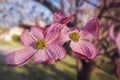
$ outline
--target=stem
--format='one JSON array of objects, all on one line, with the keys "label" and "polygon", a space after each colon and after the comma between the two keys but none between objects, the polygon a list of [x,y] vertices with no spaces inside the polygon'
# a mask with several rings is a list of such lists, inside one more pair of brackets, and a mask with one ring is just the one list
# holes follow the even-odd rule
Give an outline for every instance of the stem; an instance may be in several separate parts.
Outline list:
[{"label": "stem", "polygon": [[[87,63],[83,60],[81,60],[81,63],[79,59],[76,60],[77,66],[77,80],[89,80],[89,75],[92,63],[91,65],[91,63]],[[81,64],[82,62],[82,66],[81,68]]]}]

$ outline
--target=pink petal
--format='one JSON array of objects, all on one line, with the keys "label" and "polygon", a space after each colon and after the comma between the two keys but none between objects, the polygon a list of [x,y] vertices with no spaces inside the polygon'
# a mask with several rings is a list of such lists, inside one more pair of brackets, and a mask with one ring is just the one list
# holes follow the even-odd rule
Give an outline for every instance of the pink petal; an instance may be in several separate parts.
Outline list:
[{"label": "pink petal", "polygon": [[65,27],[61,30],[60,36],[59,37],[56,41],[57,44],[62,45],[66,42],[70,40],[69,35],[68,31],[69,33],[69,28]]},{"label": "pink petal", "polygon": [[113,42],[115,41],[115,37],[114,30],[115,27],[114,24],[111,24],[110,28],[109,29],[109,33],[108,31],[109,35],[109,36]]},{"label": "pink petal", "polygon": [[74,17],[75,14],[74,14],[70,15],[71,16],[64,18],[66,19],[61,20],[62,25],[63,24],[66,24],[70,22],[71,22]]},{"label": "pink petal", "polygon": [[48,51],[48,54],[49,52],[52,56],[52,59],[59,60],[61,60],[65,58],[66,56],[66,52],[63,47],[60,46],[56,44],[52,44],[47,47]]},{"label": "pink petal", "polygon": [[64,27],[61,31],[61,33],[59,37],[56,42],[58,43],[56,44],[62,45],[66,42],[70,41],[71,40],[69,36],[73,33],[76,32],[78,32],[79,33],[77,29],[73,28]]},{"label": "pink petal", "polygon": [[59,37],[60,33],[64,26],[64,25],[57,23],[53,23],[55,24],[50,24],[52,25],[48,27],[45,31],[45,38],[47,41],[49,43],[55,40]]},{"label": "pink petal", "polygon": [[64,13],[60,12],[61,13],[55,13],[53,14],[53,18],[54,22],[59,22],[60,21],[66,17]]},{"label": "pink petal", "polygon": [[25,49],[13,52],[9,54],[5,57],[5,63],[9,65],[17,66],[21,66],[25,64],[30,61],[30,60],[35,53],[35,50],[34,49],[29,47],[30,48],[25,48]]},{"label": "pink petal", "polygon": [[115,41],[118,49],[119,55],[120,57],[120,33],[119,33],[116,38]]},{"label": "pink petal", "polygon": [[70,41],[71,40],[69,36],[71,36],[69,35],[75,32],[78,32],[79,33],[77,29],[76,28],[72,28],[64,27],[61,31],[60,35],[58,39],[56,41],[57,44],[62,45],[66,42]]},{"label": "pink petal", "polygon": [[43,63],[48,59],[50,58],[48,54],[46,54],[45,50],[40,50],[35,54],[34,58],[35,64],[39,64]]},{"label": "pink petal", "polygon": [[[71,42],[70,46],[74,53],[73,55],[75,55],[76,57],[89,60],[94,60],[96,57],[98,53],[96,48],[94,47],[95,46],[90,43],[89,42],[80,40],[81,41],[77,43],[75,42]],[[78,56],[76,56],[76,55],[77,55]]]},{"label": "pink petal", "polygon": [[120,60],[117,66],[117,72],[116,70],[118,78],[120,79]]},{"label": "pink petal", "polygon": [[65,50],[61,47],[57,45],[50,45],[44,50],[40,51],[36,54],[35,55],[35,63],[38,64],[42,63],[45,64],[50,64],[56,61],[57,60],[61,60],[65,58],[66,54]]},{"label": "pink petal", "polygon": [[20,38],[21,41],[24,46],[28,47],[33,46],[36,41],[33,36],[32,36],[28,30],[24,30]]},{"label": "pink petal", "polygon": [[36,37],[37,39],[38,40],[43,38],[44,37],[43,34],[43,29],[42,29],[38,26],[33,26],[32,25],[31,30],[32,35]]},{"label": "pink petal", "polygon": [[84,39],[96,38],[99,33],[100,27],[99,20],[97,19],[92,19],[92,21],[91,19],[83,29],[81,32],[81,38]]},{"label": "pink petal", "polygon": [[55,59],[51,59],[50,54],[47,54],[45,50],[40,50],[42,51],[38,51],[35,55],[34,58],[35,64],[47,64],[48,63],[49,64],[53,62],[54,60]]},{"label": "pink petal", "polygon": [[43,64],[52,64],[57,61],[54,59],[48,59],[50,60],[46,60]]},{"label": "pink petal", "polygon": [[70,30],[68,32],[69,35],[75,32],[80,33],[78,28],[69,28]]},{"label": "pink petal", "polygon": [[54,22],[59,22],[63,24],[66,24],[70,22],[70,20],[71,22],[73,18],[75,14],[75,13],[71,15],[68,17],[66,17],[64,13],[54,13],[53,18]]}]

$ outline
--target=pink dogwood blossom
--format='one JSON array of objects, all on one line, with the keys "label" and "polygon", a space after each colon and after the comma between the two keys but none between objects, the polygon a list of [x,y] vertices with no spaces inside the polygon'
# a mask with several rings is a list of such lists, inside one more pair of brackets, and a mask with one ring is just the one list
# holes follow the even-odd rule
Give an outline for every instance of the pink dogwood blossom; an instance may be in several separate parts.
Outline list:
[{"label": "pink dogwood blossom", "polygon": [[110,27],[108,32],[109,34],[110,39],[114,42],[115,40],[114,29],[115,27],[113,23],[111,23]]},{"label": "pink dogwood blossom", "polygon": [[68,40],[72,41],[70,43],[70,48],[72,49],[73,53],[73,55],[79,58],[90,60],[94,60],[95,59],[97,54],[98,54],[96,47],[92,44],[87,41],[88,40],[96,38],[99,32],[99,27],[100,29],[99,24],[99,23],[98,19],[92,19],[92,20],[88,22],[86,26],[82,29],[78,30],[80,29],[69,29],[71,30],[67,33],[65,33],[69,35],[63,36],[63,37],[61,41],[68,41],[66,40],[70,41]]},{"label": "pink dogwood blossom", "polygon": [[117,36],[115,36],[115,32],[114,31],[115,25],[113,24],[112,23],[109,29],[109,34],[110,38],[116,45],[118,49],[119,55],[120,57],[120,44],[119,46],[120,42],[120,34],[119,32]]},{"label": "pink dogwood blossom", "polygon": [[26,30],[22,33],[21,37],[21,41],[25,47],[25,49],[19,50],[11,53],[6,56],[5,59],[6,64],[11,65],[19,66],[23,65],[27,63],[31,60],[32,57],[34,57],[34,60],[36,64],[45,63],[50,64],[48,63],[52,63],[56,61],[64,59],[66,55],[66,53],[63,47],[59,46],[59,45],[54,43],[57,38],[58,37],[62,27],[56,23],[52,24],[51,23],[50,27],[44,30],[40,28],[35,26],[31,27],[31,30],[30,31]]},{"label": "pink dogwood blossom", "polygon": [[[115,34],[115,30],[114,32],[115,25],[112,23],[109,29],[109,36],[111,40],[115,43],[118,49],[118,54],[120,58],[120,33],[118,33],[117,37]],[[119,58],[117,67],[116,72],[119,79],[120,80],[120,60]]]},{"label": "pink dogwood blossom", "polygon": [[[64,37],[66,37],[66,33],[70,30],[69,29],[66,25],[68,23],[71,21],[72,21],[73,17],[74,17],[75,13],[69,16],[70,17],[65,17],[67,16],[63,13],[61,12],[57,13],[54,13],[53,18],[54,23],[55,23],[61,26],[62,27],[63,27],[61,30],[60,35],[56,42],[57,44],[62,45],[64,44],[62,43],[69,41]],[[54,25],[53,27],[55,27]]]}]

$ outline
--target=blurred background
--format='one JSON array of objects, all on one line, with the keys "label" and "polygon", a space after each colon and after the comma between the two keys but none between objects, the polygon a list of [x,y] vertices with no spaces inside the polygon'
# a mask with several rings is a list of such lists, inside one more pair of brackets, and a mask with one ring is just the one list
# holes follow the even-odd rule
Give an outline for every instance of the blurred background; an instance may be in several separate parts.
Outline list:
[{"label": "blurred background", "polygon": [[[115,35],[119,34],[120,28],[120,0],[0,0],[0,80],[118,80],[116,73],[116,67],[118,63],[118,58],[119,58],[117,49],[116,44],[110,41],[110,39],[108,35],[108,30],[110,27],[111,22],[115,22]],[[72,22],[67,24],[70,27],[84,27],[84,26],[90,19],[95,18],[99,18],[101,27],[100,32],[97,41],[93,41],[93,44],[95,44],[99,51],[99,54],[94,62],[86,62],[83,60],[76,59],[75,57],[71,56],[70,52],[68,52],[67,58],[60,62],[50,65],[34,65],[33,61],[30,62],[26,65],[22,67],[11,67],[6,65],[3,60],[4,56],[10,52],[24,48],[20,42],[20,36],[23,30],[25,29],[29,29],[30,27],[31,26],[36,24],[36,20],[40,26],[41,27],[45,28],[45,25],[52,23],[53,19],[53,13],[56,12],[63,12],[67,15],[65,16],[69,16],[73,13],[76,12],[75,18],[74,18]]]}]

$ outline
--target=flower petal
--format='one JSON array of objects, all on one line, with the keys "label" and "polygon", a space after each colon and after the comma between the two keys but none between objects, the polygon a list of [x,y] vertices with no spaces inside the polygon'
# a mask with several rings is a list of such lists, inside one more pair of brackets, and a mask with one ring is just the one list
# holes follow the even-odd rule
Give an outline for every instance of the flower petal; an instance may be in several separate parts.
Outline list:
[{"label": "flower petal", "polygon": [[70,15],[71,16],[64,18],[66,19],[61,20],[62,25],[63,24],[66,24],[70,22],[71,20],[72,22],[72,18],[73,19],[75,14],[74,14]]},{"label": "flower petal", "polygon": [[65,58],[66,54],[65,50],[61,47],[57,45],[50,45],[44,50],[40,51],[36,54],[35,55],[35,63],[38,64],[42,63],[45,64],[50,64],[58,60],[61,60]]},{"label": "flower petal", "polygon": [[111,25],[108,32],[109,34],[110,39],[114,42],[115,41],[114,28],[115,28],[114,24],[111,24]]},{"label": "flower petal", "polygon": [[56,44],[52,44],[47,47],[48,51],[48,53],[50,53],[52,55],[51,58],[57,60],[61,60],[65,58],[66,56],[66,52],[63,47],[60,46]]},{"label": "flower petal", "polygon": [[25,49],[13,52],[9,54],[5,57],[5,63],[9,65],[17,66],[21,66],[27,63],[32,57],[35,53],[35,50],[34,49],[29,47],[30,48],[25,48]]},{"label": "flower petal", "polygon": [[[89,42],[80,40],[81,41],[77,43],[75,42],[71,42],[70,46],[74,53],[73,55],[75,55],[76,57],[89,60],[94,60],[96,57],[98,53],[96,48],[94,47],[95,46],[90,43]],[[78,56],[76,56],[76,55],[77,55]]]},{"label": "flower petal", "polygon": [[73,28],[64,27],[61,31],[61,33],[59,37],[56,41],[57,44],[62,45],[67,42],[71,40],[70,37],[71,34],[75,32],[78,32],[79,33],[77,29]]},{"label": "flower petal", "polygon": [[71,40],[70,37],[71,34],[75,32],[79,33],[80,34],[76,28],[68,28],[66,25],[61,31],[60,36],[59,37],[56,41],[57,44],[62,45],[67,42]]},{"label": "flower petal", "polygon": [[38,40],[43,38],[44,37],[43,34],[43,30],[38,26],[33,26],[32,25],[31,30],[32,35],[36,37],[37,39]]},{"label": "flower petal", "polygon": [[57,23],[53,23],[55,24],[51,24],[45,31],[45,38],[48,42],[49,43],[55,40],[59,37],[61,30],[63,29],[64,25]]},{"label": "flower petal", "polygon": [[119,55],[120,57],[120,33],[119,33],[116,38],[115,41],[118,49]]},{"label": "flower petal", "polygon": [[34,37],[32,36],[28,30],[24,30],[20,38],[21,41],[24,46],[28,47],[33,46],[36,41]]},{"label": "flower petal", "polygon": [[46,60],[43,64],[52,64],[57,61],[54,59],[48,59],[50,60]]},{"label": "flower petal", "polygon": [[99,21],[98,19],[93,19],[89,21],[86,26],[82,29],[81,34],[81,38],[84,39],[96,38],[99,33],[100,28]]},{"label": "flower petal", "polygon": [[60,21],[66,17],[64,13],[60,12],[59,13],[55,13],[53,14],[53,18],[54,22],[59,22]]},{"label": "flower petal", "polygon": [[34,56],[34,58],[35,64],[39,64],[44,63],[47,59],[51,58],[46,54],[45,50],[39,50]]},{"label": "flower petal", "polygon": [[58,39],[56,41],[57,44],[62,45],[66,42],[70,40],[69,35],[69,29],[66,25],[61,31],[60,35]]}]

